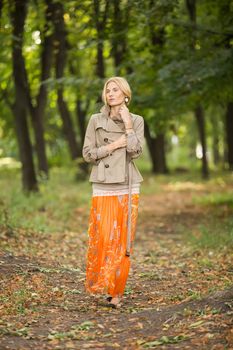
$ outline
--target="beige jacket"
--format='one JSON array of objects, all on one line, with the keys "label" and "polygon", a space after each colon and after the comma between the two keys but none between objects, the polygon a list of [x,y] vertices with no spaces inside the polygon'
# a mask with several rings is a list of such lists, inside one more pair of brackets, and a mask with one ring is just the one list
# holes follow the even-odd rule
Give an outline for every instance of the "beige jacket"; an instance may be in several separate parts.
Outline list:
[{"label": "beige jacket", "polygon": [[90,182],[109,183],[118,183],[127,184],[129,175],[129,162],[131,165],[132,183],[142,182],[143,178],[132,159],[136,159],[142,154],[144,141],[144,120],[141,116],[131,113],[133,124],[134,133],[126,134],[127,138],[127,146],[115,150],[109,154],[105,146],[109,143],[116,141],[121,135],[125,133],[124,129],[114,122],[109,116],[109,107],[103,106],[100,111],[100,113],[93,114],[90,119],[87,126],[83,148],[82,152],[84,160],[89,163],[93,164],[89,180]]}]

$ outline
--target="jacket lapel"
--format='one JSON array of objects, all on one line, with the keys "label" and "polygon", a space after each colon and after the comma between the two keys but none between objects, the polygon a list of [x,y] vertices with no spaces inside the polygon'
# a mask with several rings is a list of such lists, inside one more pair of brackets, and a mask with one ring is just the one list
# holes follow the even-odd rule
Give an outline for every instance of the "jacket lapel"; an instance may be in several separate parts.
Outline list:
[{"label": "jacket lapel", "polygon": [[100,110],[101,114],[101,119],[100,117],[97,123],[96,128],[100,127],[104,128],[107,132],[117,132],[122,133],[123,131],[120,126],[116,123],[109,117],[109,113],[110,109],[109,107],[104,105]]}]

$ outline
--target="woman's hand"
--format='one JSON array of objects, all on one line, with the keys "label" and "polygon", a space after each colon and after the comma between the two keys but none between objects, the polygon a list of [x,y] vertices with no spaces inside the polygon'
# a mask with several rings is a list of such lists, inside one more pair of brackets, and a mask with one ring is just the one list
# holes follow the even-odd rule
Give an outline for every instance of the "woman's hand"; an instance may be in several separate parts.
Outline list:
[{"label": "woman's hand", "polygon": [[124,104],[119,108],[119,113],[125,125],[125,128],[132,128],[132,120],[131,116],[127,107],[124,102]]},{"label": "woman's hand", "polygon": [[109,152],[111,152],[119,148],[126,147],[127,143],[127,140],[125,134],[123,134],[120,138],[113,142],[105,146],[107,147]]},{"label": "woman's hand", "polygon": [[127,144],[127,140],[125,134],[123,134],[119,139],[115,141],[117,148],[125,147]]}]

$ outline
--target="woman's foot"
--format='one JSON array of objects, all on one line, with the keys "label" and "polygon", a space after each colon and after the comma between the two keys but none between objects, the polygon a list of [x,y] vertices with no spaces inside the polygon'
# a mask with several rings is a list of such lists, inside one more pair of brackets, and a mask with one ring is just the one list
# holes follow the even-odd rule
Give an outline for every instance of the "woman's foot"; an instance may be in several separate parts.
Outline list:
[{"label": "woman's foot", "polygon": [[[106,299],[110,302],[109,303],[108,305],[114,308],[119,308],[121,305],[120,300],[121,302],[121,298],[117,297],[110,297]],[[108,300],[109,299],[111,300]]]}]

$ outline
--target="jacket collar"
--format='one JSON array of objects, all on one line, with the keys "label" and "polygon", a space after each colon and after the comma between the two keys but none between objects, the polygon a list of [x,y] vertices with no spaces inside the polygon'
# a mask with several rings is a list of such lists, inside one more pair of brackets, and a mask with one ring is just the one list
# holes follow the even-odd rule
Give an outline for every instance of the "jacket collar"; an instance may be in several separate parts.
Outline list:
[{"label": "jacket collar", "polygon": [[104,118],[99,126],[100,126],[107,130],[105,131],[114,132],[123,132],[120,126],[112,120],[109,116],[110,111],[110,107],[107,105],[103,105],[100,110],[101,113]]},{"label": "jacket collar", "polygon": [[100,110],[100,111],[102,114],[103,115],[107,118],[109,117],[110,109],[109,105],[103,105]]}]

